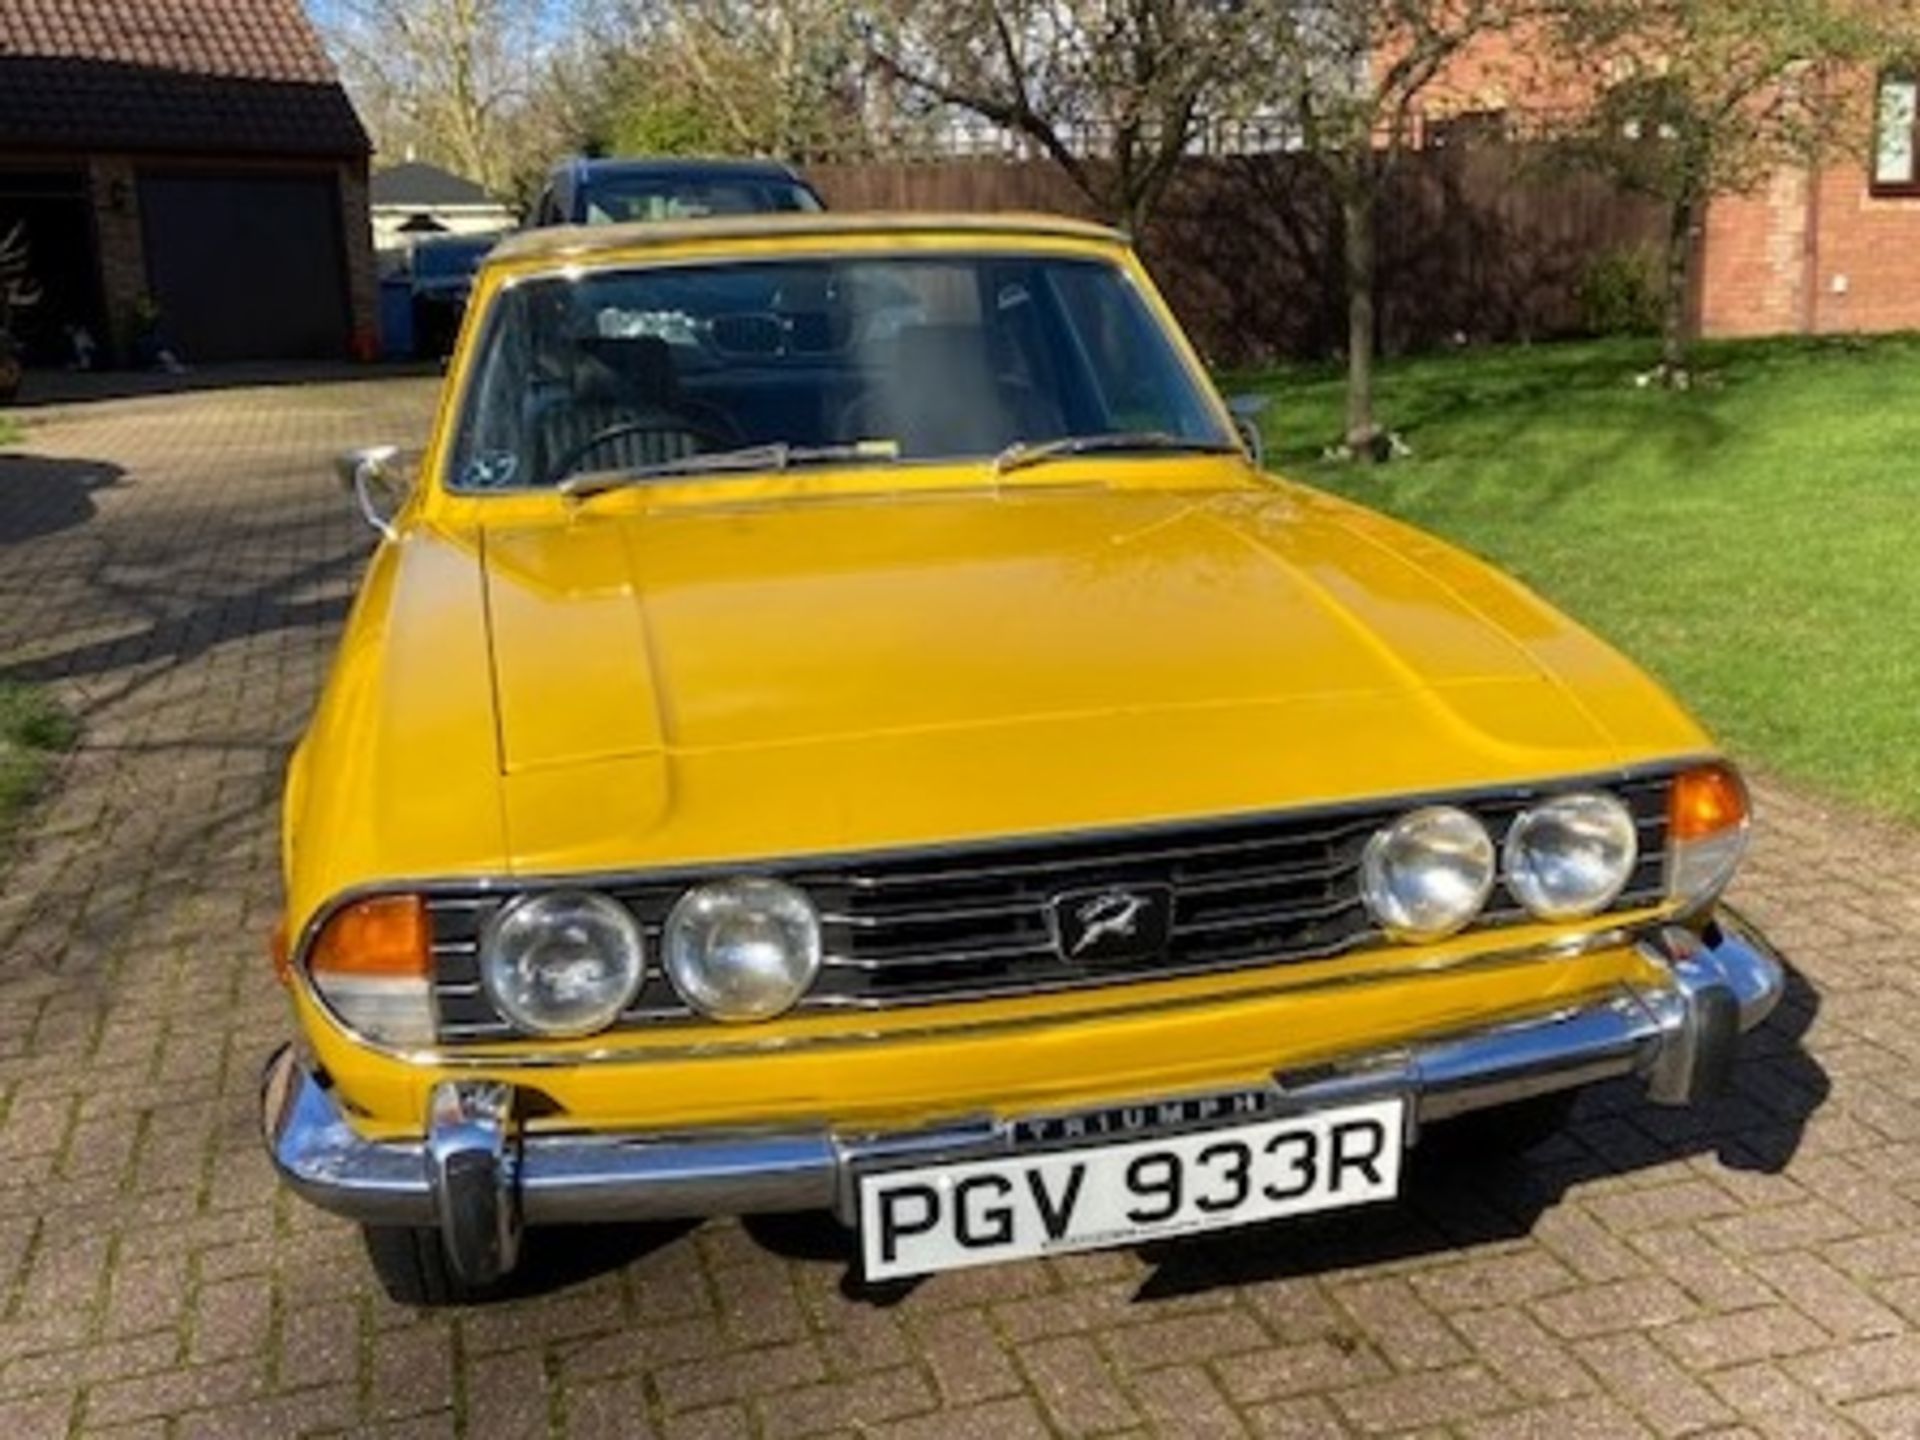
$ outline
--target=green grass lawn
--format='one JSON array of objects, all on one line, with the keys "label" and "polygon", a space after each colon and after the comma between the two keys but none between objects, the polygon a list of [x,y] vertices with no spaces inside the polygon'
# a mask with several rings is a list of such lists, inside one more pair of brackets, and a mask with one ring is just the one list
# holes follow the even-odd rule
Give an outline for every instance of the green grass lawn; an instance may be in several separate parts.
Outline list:
[{"label": "green grass lawn", "polygon": [[0,847],[4,843],[27,805],[39,794],[56,755],[73,744],[77,730],[71,717],[40,691],[0,682]]},{"label": "green grass lawn", "polygon": [[1654,359],[1647,344],[1611,342],[1463,353],[1392,363],[1382,374],[1380,418],[1412,446],[1414,457],[1372,471],[1324,462],[1320,449],[1341,431],[1342,386],[1333,371],[1281,371],[1230,380],[1228,390],[1270,389],[1276,401],[1264,419],[1277,468],[1435,530],[1517,574],[1663,677],[1736,754],[1768,771],[1884,813],[1920,822],[1920,337],[1868,342],[1776,342],[1705,347],[1702,384],[1686,394],[1636,388],[1633,377]]}]

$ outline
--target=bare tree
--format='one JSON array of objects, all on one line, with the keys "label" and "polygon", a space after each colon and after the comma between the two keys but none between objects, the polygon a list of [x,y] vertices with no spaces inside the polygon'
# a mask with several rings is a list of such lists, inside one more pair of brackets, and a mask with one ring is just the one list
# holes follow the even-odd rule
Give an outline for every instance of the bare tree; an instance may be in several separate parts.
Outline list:
[{"label": "bare tree", "polygon": [[868,41],[880,70],[915,97],[974,115],[1027,141],[1057,164],[1101,216],[1139,233],[1205,123],[1230,109],[1261,67],[1260,54],[1275,32],[1268,12],[1282,8],[1265,0],[883,0],[868,11]]},{"label": "bare tree", "polygon": [[547,38],[570,9],[559,0],[334,0],[318,17],[383,155],[412,154],[465,175],[497,193],[505,193],[524,158],[520,127],[539,79]]},{"label": "bare tree", "polygon": [[1314,0],[1288,7],[1283,46],[1293,60],[1275,71],[1282,89],[1275,102],[1295,118],[1303,144],[1323,162],[1340,209],[1348,315],[1348,378],[1345,435],[1346,452],[1364,463],[1383,456],[1388,448],[1376,417],[1374,377],[1378,326],[1378,222],[1382,195],[1403,152],[1413,143],[1422,99],[1474,42],[1517,25],[1533,8],[1524,0]]},{"label": "bare tree", "polygon": [[1876,57],[1910,53],[1914,35],[1888,27],[1889,6],[1856,9],[1836,0],[1565,0],[1558,12],[1555,37],[1566,64],[1605,79],[1595,103],[1572,138],[1581,152],[1627,187],[1658,199],[1668,209],[1661,376],[1671,386],[1688,384],[1691,334],[1688,311],[1701,232],[1714,197],[1750,191],[1784,166],[1807,165],[1825,152],[1859,148],[1871,134],[1871,85],[1857,67]]},{"label": "bare tree", "polygon": [[628,129],[686,137],[726,151],[794,159],[847,150],[865,130],[860,84],[863,53],[852,0],[623,0],[617,10],[622,49],[614,62]]}]

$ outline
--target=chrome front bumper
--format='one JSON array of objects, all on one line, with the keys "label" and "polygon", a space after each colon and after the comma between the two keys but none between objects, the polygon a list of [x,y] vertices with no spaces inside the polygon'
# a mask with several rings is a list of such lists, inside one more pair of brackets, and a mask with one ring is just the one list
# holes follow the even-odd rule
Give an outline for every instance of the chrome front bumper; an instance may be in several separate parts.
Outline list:
[{"label": "chrome front bumper", "polygon": [[[515,1127],[513,1087],[494,1080],[452,1080],[435,1088],[424,1142],[372,1142],[355,1133],[328,1088],[287,1047],[269,1061],[263,1088],[263,1123],[273,1163],[293,1190],[320,1207],[368,1224],[439,1228],[455,1267],[479,1284],[511,1269],[523,1226],[812,1209],[853,1215],[853,1177],[861,1168],[983,1158],[1013,1147],[1013,1119],[985,1119],[915,1132],[873,1135],[801,1130],[643,1135],[520,1135]],[[1676,927],[1641,942],[1668,977],[1657,987],[1622,989],[1587,1003],[1273,1076],[1274,1107],[1301,1111],[1387,1093],[1408,1095],[1411,1126],[1621,1076],[1643,1076],[1656,1103],[1682,1105],[1709,1097],[1726,1086],[1739,1035],[1763,1022],[1785,991],[1785,967],[1762,938],[1724,914],[1705,939]]]}]

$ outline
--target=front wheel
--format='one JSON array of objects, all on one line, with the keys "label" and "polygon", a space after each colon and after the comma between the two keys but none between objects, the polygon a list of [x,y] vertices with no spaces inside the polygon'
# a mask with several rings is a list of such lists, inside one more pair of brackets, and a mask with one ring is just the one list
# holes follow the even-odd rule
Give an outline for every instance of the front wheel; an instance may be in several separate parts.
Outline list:
[{"label": "front wheel", "polygon": [[500,1289],[498,1284],[477,1286],[465,1281],[451,1265],[438,1230],[430,1228],[362,1226],[363,1238],[371,1265],[390,1298],[401,1305],[425,1308],[474,1303],[493,1297]]}]

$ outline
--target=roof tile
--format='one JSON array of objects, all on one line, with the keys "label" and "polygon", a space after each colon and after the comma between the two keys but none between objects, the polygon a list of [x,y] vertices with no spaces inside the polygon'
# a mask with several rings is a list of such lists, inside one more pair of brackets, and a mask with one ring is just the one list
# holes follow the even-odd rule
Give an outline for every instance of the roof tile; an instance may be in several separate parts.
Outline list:
[{"label": "roof tile", "polygon": [[0,0],[0,148],[171,150],[356,156],[368,153],[368,139],[299,0]]}]

